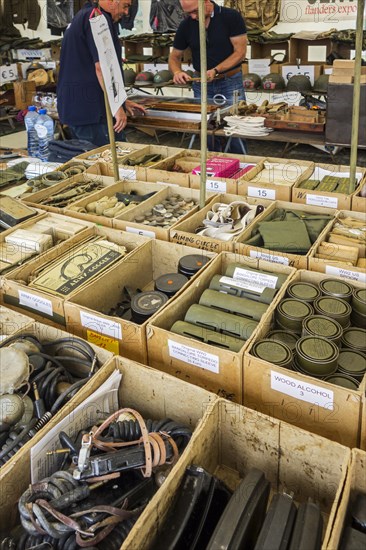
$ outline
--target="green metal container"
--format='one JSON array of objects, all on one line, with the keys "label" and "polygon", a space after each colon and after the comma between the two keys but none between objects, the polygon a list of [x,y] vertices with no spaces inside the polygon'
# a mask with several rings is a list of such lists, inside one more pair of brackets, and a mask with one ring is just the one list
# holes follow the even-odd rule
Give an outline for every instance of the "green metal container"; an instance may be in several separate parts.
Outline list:
[{"label": "green metal container", "polygon": [[350,323],[350,318],[352,309],[349,303],[339,298],[323,296],[318,298],[313,302],[313,306],[316,314],[326,316],[336,320],[343,328],[347,328]]},{"label": "green metal container", "polygon": [[366,330],[362,328],[356,327],[352,327],[344,330],[341,341],[342,347],[354,349],[362,352],[366,352]]},{"label": "green metal container", "polygon": [[322,294],[324,295],[342,299],[348,302],[351,302],[353,287],[352,285],[343,281],[338,280],[334,279],[323,279],[319,284],[319,288]]},{"label": "green metal container", "polygon": [[357,328],[362,328],[366,326],[366,315],[359,312],[355,310],[353,310],[351,314],[351,322],[352,326],[359,327]]},{"label": "green metal container", "polygon": [[308,372],[301,367],[298,361],[298,359],[295,354],[294,357],[292,369],[294,371],[302,374],[306,376],[311,376],[318,379],[322,379],[325,377],[324,376],[313,373],[314,374],[309,374],[309,372]]},{"label": "green metal container", "polygon": [[357,350],[352,349],[342,348],[339,355],[338,362],[338,372],[349,375],[360,381],[361,381],[366,373],[366,354],[361,352]]},{"label": "green metal container", "polygon": [[334,373],[337,369],[339,350],[336,344],[324,338],[310,336],[306,336],[299,339],[296,344],[296,355],[299,366],[307,373],[311,375],[322,376],[326,376]]},{"label": "green metal container", "polygon": [[303,282],[293,282],[288,286],[287,291],[287,295],[288,297],[301,300],[305,302],[311,303],[317,298],[321,296],[321,293],[317,286],[311,283]]},{"label": "green metal container", "polygon": [[363,289],[356,289],[356,287],[353,291],[352,300],[352,307],[354,311],[363,315],[366,315],[366,289],[362,288]]},{"label": "green metal container", "polygon": [[212,279],[209,286],[210,289],[215,290],[235,296],[245,298],[266,304],[270,304],[274,299],[277,292],[276,288],[269,288],[259,289],[249,288],[249,285],[233,278],[217,274]]},{"label": "green metal container", "polygon": [[302,323],[305,318],[314,313],[314,311],[311,305],[303,301],[290,298],[286,298],[279,303],[276,309],[275,317],[280,326],[285,329],[300,334],[302,330]]},{"label": "green metal container", "polygon": [[170,329],[171,332],[190,338],[237,353],[244,346],[244,341],[227,335],[218,333],[206,328],[182,321],[176,321]]},{"label": "green metal container", "polygon": [[199,304],[204,306],[213,308],[224,312],[259,321],[264,313],[267,311],[268,305],[244,298],[239,298],[235,296],[228,295],[221,292],[209,289],[206,289],[200,297]]},{"label": "green metal container", "polygon": [[250,353],[256,357],[282,367],[290,369],[292,368],[293,358],[293,354],[290,348],[284,344],[280,342],[268,339],[264,339],[254,344]]},{"label": "green metal container", "polygon": [[313,315],[304,319],[302,326],[302,336],[317,336],[325,338],[332,341],[337,345],[340,345],[341,338],[343,333],[343,328],[338,322],[331,318],[318,315]]},{"label": "green metal container", "polygon": [[228,335],[243,340],[247,340],[252,334],[259,324],[251,319],[248,319],[216,310],[197,304],[193,304],[188,310],[185,316],[185,321],[199,326],[202,326],[220,333]]},{"label": "green metal container", "polygon": [[276,273],[268,271],[251,268],[243,264],[237,263],[230,263],[227,267],[225,274],[227,276],[236,279],[240,281],[245,281],[252,282],[256,281],[264,286],[268,286],[270,288],[274,288],[279,289],[285,282],[288,276],[289,275],[284,274]]},{"label": "green metal container", "polygon": [[338,374],[328,376],[324,378],[324,382],[325,381],[347,389],[353,390],[357,390],[359,385],[358,381],[350,376],[344,374],[336,373]]},{"label": "green metal container", "polygon": [[295,351],[296,343],[299,337],[298,334],[291,332],[287,330],[272,330],[267,334],[266,339],[275,341],[280,342],[284,344],[291,349],[292,353]]}]

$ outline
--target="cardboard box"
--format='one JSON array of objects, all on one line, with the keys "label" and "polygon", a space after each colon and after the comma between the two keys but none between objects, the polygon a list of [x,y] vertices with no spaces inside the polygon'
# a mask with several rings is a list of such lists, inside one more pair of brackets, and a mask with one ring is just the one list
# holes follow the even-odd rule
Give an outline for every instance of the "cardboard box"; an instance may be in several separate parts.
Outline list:
[{"label": "cardboard box", "polygon": [[[312,250],[320,239],[320,235],[310,248],[306,255],[294,254],[295,253],[277,251],[246,244],[246,240],[250,238],[253,230],[259,222],[265,221],[276,209],[282,208],[301,211],[310,213],[330,215],[330,210],[326,208],[316,207],[280,201],[275,201],[259,216],[251,224],[238,238],[235,243],[235,252],[241,254],[260,259],[267,260],[272,262],[279,263],[300,269],[304,269],[308,267],[308,259]],[[289,235],[289,244],[293,244],[291,240],[291,235]],[[332,220],[328,221],[330,225]]]},{"label": "cardboard box", "polygon": [[127,256],[135,248],[146,242],[146,238],[137,235],[133,235],[100,226],[93,226],[86,231],[76,235],[58,246],[51,249],[42,255],[4,276],[2,280],[0,299],[1,303],[8,304],[14,309],[21,312],[30,311],[33,317],[39,322],[46,321],[57,327],[64,327],[66,322],[64,310],[64,298],[30,287],[25,283],[42,268],[62,255],[72,254],[73,249],[95,236],[100,236],[127,248]]},{"label": "cardboard box", "polygon": [[[348,44],[339,44],[331,41],[331,37],[318,39],[307,39],[290,37],[290,49],[289,56],[290,62],[296,63],[298,58],[303,63],[308,63],[314,60],[310,48],[317,47],[318,49],[318,54],[316,57],[317,61],[321,61],[325,62],[328,55],[332,52],[336,52],[344,59],[350,58],[350,48]],[[321,57],[320,53],[322,53],[322,60],[318,59]]]},{"label": "cardboard box", "polygon": [[259,163],[254,169],[249,172],[242,178],[238,180],[238,193],[249,197],[262,199],[291,201],[291,197],[292,187],[305,179],[309,179],[315,165],[309,161],[283,161],[282,159],[268,158]]},{"label": "cardboard box", "polygon": [[[147,363],[146,323],[139,324],[106,314],[109,310],[120,302],[123,296],[123,290],[125,286],[135,290],[139,289],[143,291],[154,290],[154,281],[160,276],[167,273],[177,273],[179,259],[184,256],[195,252],[189,247],[161,241],[150,240],[130,254],[127,261],[120,263],[91,283],[74,294],[72,298],[65,302],[65,313],[68,330],[90,341],[103,340],[107,349],[128,358]],[[181,290],[175,295],[174,299],[183,291]],[[203,255],[213,257],[212,253]],[[188,284],[193,284],[193,277]]]},{"label": "cardboard box", "polygon": [[[301,187],[302,179],[292,187],[292,202],[316,206],[327,207],[335,209],[350,210],[351,208],[351,204],[354,193],[350,195],[341,193],[312,190],[308,190]],[[350,169],[349,166],[325,164],[315,164],[314,171],[306,179],[321,179],[325,175],[344,177],[349,177],[350,173]],[[363,179],[365,174],[365,168],[356,167],[356,173],[359,173],[361,178]]]},{"label": "cardboard box", "polygon": [[[289,39],[284,41],[273,42],[265,43],[260,43],[252,41],[250,42],[251,52],[251,59],[263,59],[267,58],[271,59],[274,54],[280,52],[285,54],[285,60],[287,59],[289,54],[290,43]],[[274,67],[278,66],[275,63]]]},{"label": "cardboard box", "polygon": [[[153,167],[164,159],[174,155],[182,150],[178,148],[154,145],[149,145],[141,150],[135,151],[123,158],[119,164],[119,175],[121,179],[127,179],[144,181],[148,181],[146,172],[148,168]],[[160,159],[152,162],[151,166],[130,165],[125,163],[128,161],[132,161],[146,155],[152,154],[162,155]]]},{"label": "cardboard box", "polygon": [[10,337],[14,334],[20,331],[25,329],[34,323],[34,319],[28,316],[19,313],[1,305],[0,306],[0,342],[3,343]]},{"label": "cardboard box", "polygon": [[20,81],[16,81],[13,83],[15,104],[16,109],[20,110],[24,110],[28,108],[28,106],[32,104],[33,97],[36,92],[36,85],[35,81],[22,80]]},{"label": "cardboard box", "polygon": [[334,83],[343,84],[352,84],[354,79],[355,78],[351,75],[342,75],[331,74],[329,77],[329,83],[334,84]]},{"label": "cardboard box", "polygon": [[[174,187],[168,186],[158,194],[152,197],[129,212],[122,214],[114,220],[113,225],[115,229],[122,229],[131,233],[136,233],[151,238],[155,238],[170,241],[170,231],[184,220],[191,217],[198,210],[199,198],[199,192],[195,190],[187,188],[181,188],[177,189]],[[154,226],[147,226],[142,223],[137,223],[134,221],[135,217],[141,214],[152,209],[156,204],[160,203],[164,200],[173,195],[181,195],[185,201],[192,199],[196,201],[196,205],[169,228]]]},{"label": "cardboard box", "polygon": [[349,506],[353,504],[358,493],[366,493],[366,479],[365,475],[366,465],[366,453],[357,449],[353,449],[351,453],[351,461],[343,492],[342,493],[340,501],[329,538],[328,546],[329,550],[336,548],[340,548],[342,539],[343,531],[346,526],[350,524]]},{"label": "cardboard box", "polygon": [[[169,157],[158,163],[152,168],[148,168],[146,174],[147,180],[151,182],[167,183],[173,185],[177,185],[183,187],[190,187],[191,168],[193,164],[197,165],[200,161],[200,152],[193,150],[182,150],[182,151],[173,156]],[[173,168],[176,164],[181,166],[186,172],[179,172],[173,171]]]},{"label": "cardboard box", "polygon": [[256,468],[264,472],[266,479],[271,483],[271,495],[284,492],[292,495],[296,504],[303,503],[309,499],[319,504],[324,522],[322,550],[334,550],[336,546],[327,546],[346,476],[351,452],[343,446],[238,405],[220,399],[213,405],[211,414],[206,417],[197,431],[195,442],[181,459],[180,466],[159,491],[159,506],[145,525],[139,517],[135,526],[136,537],[127,539],[124,547],[133,550],[137,548],[149,549],[161,539],[160,534],[168,513],[172,506],[187,467],[193,464],[203,468],[223,481],[233,492],[251,468]]},{"label": "cardboard box", "polygon": [[[75,160],[87,160],[92,162],[96,162],[103,159],[100,158],[102,153],[108,149],[110,149],[110,144],[107,144],[98,148],[88,151],[75,157]],[[146,144],[142,144],[126,142],[116,142],[116,148],[120,150],[119,156],[122,157],[123,155],[123,151],[126,151],[126,156],[132,152],[138,150],[144,150],[147,146]]]},{"label": "cardboard box", "polygon": [[[246,350],[244,358],[244,405],[251,408],[338,442],[349,447],[359,446],[361,423],[361,415],[366,382],[366,375],[357,390],[349,390],[322,380],[269,363],[252,355],[252,347],[258,341],[266,337],[274,323],[275,305],[270,314],[261,325]],[[298,270],[289,282],[302,281],[317,284],[330,276],[303,270]],[[286,296],[286,288],[280,289],[280,299]],[[363,285],[359,283],[353,283],[358,289]]]},{"label": "cardboard box", "polygon": [[[207,289],[213,276],[217,274],[224,274],[228,265],[233,262],[239,262],[245,267],[257,268],[276,273],[281,273],[291,277],[294,272],[291,268],[247,258],[230,253],[221,253],[197,278],[194,283],[161,313],[157,313],[154,319],[147,327],[147,340],[149,365],[153,367],[205,388],[237,402],[242,403],[243,383],[243,354],[258,329],[254,331],[253,335],[246,341],[240,351],[236,353],[222,347],[215,346],[173,333],[170,330],[175,321],[184,319],[186,312],[192,304],[197,304],[203,291]],[[269,314],[265,312],[261,322]],[[186,356],[190,361],[181,359]],[[278,302],[276,296],[274,303]]]},{"label": "cardboard box", "polygon": [[366,189],[366,178],[363,178],[355,192],[352,196],[351,205],[351,210],[354,211],[362,212],[366,212],[366,194],[363,198],[361,195],[361,191]]},{"label": "cardboard box", "polygon": [[[366,276],[365,269],[361,267],[353,266],[339,260],[336,255],[340,247],[340,245],[333,243],[329,249],[329,258],[325,259],[316,257],[319,245],[323,242],[327,242],[327,238],[337,220],[349,217],[362,221],[366,224],[366,213],[347,211],[338,212],[334,221],[326,228],[321,237],[313,248],[309,257],[309,270],[324,273],[330,276],[336,276],[354,281],[366,283]],[[365,251],[361,251],[359,257],[363,259]]]},{"label": "cardboard box", "polygon": [[[162,419],[168,417],[189,427],[194,431],[192,440],[178,462],[173,468],[168,478],[174,480],[176,471],[179,471],[180,462],[188,451],[195,438],[195,432],[200,433],[199,427],[204,416],[210,412],[217,397],[208,392],[150,368],[124,358],[116,357],[95,374],[88,384],[79,391],[62,413],[50,421],[46,429],[50,430],[55,427],[61,419],[73,414],[73,410],[98,388],[116,369],[122,373],[122,380],[118,394],[121,406],[138,410],[144,418]],[[19,521],[17,504],[20,497],[30,484],[30,448],[28,444],[17,461],[13,461],[7,468],[1,471],[0,478],[2,489],[0,496],[0,523],[10,528],[14,527]],[[159,507],[160,496],[160,489],[145,509],[139,519],[144,525],[151,520],[153,527]],[[130,532],[130,539],[139,534],[140,524]],[[41,431],[32,441],[37,442],[41,440],[45,432]],[[139,548],[139,546],[130,545],[126,543],[126,548]]]}]

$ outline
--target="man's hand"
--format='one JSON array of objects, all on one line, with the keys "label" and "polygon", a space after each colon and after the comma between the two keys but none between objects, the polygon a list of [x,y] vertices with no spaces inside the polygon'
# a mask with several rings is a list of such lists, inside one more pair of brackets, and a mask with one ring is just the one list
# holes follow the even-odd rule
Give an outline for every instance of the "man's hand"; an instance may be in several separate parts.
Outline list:
[{"label": "man's hand", "polygon": [[125,108],[127,112],[130,116],[135,116],[135,111],[138,111],[138,114],[146,114],[146,109],[142,106],[130,100],[126,100],[125,104]]},{"label": "man's hand", "polygon": [[210,82],[215,79],[216,75],[216,71],[215,69],[211,69],[207,71],[207,81]]},{"label": "man's hand", "polygon": [[123,107],[121,106],[118,110],[115,115],[115,120],[114,129],[117,133],[118,132],[122,131],[125,127],[127,123],[127,116],[125,111]]},{"label": "man's hand", "polygon": [[191,77],[185,72],[181,70],[177,71],[176,71],[173,77],[173,80],[174,84],[179,84],[184,85],[191,80]]}]

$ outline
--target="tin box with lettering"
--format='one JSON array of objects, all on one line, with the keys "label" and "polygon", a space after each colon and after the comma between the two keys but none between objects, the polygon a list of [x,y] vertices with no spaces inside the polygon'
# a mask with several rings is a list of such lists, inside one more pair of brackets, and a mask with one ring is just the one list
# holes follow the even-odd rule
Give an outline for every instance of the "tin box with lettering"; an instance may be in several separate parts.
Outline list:
[{"label": "tin box with lettering", "polygon": [[[259,358],[255,346],[259,342],[268,338],[269,331],[277,326],[274,308],[266,320],[266,324],[261,324],[244,355],[244,405],[351,447],[359,446],[363,404],[366,385],[366,376],[362,374],[362,366],[359,367],[358,387],[343,387],[337,384],[337,379],[323,380],[324,372],[331,371],[335,363],[335,357],[338,352],[336,376],[345,373],[338,367],[350,358],[340,359],[343,348],[338,348],[343,330],[339,324],[322,316],[306,318],[303,323],[303,338],[296,342],[293,370],[272,363],[270,359]],[[292,286],[297,283],[308,283],[317,286],[323,281],[329,279],[328,275],[298,269],[288,285],[278,291],[284,300],[287,293],[287,286]],[[350,282],[356,289],[363,288],[362,282]],[[322,342],[325,337],[327,346],[322,346]],[[315,375],[310,375],[309,367]],[[299,364],[298,351],[301,356]],[[314,361],[310,356],[314,353]],[[312,342],[308,339],[315,338]],[[331,337],[328,341],[328,333]]]}]

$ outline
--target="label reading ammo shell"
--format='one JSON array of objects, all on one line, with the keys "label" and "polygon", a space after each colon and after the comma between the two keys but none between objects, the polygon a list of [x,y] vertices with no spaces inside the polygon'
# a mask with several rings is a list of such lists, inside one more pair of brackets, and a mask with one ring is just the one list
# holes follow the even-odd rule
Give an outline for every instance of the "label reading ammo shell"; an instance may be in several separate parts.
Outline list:
[{"label": "label reading ammo shell", "polygon": [[220,283],[226,284],[229,285],[233,285],[233,284],[237,287],[247,290],[259,293],[261,293],[264,291],[265,287],[256,283],[252,282],[251,283],[228,277],[224,276],[223,275],[220,279]]},{"label": "label reading ammo shell", "polygon": [[314,405],[317,405],[328,410],[334,410],[334,392],[330,389],[315,385],[308,382],[302,381],[271,370],[271,389],[285,394],[300,400],[308,402]]},{"label": "label reading ammo shell", "polygon": [[278,279],[278,277],[257,272],[247,270],[243,268],[236,267],[234,271],[233,278],[242,282],[250,284],[258,285],[264,288],[271,288],[275,290]]},{"label": "label reading ammo shell", "polygon": [[248,186],[248,190],[247,195],[250,197],[258,198],[262,198],[270,200],[275,200],[276,198],[276,191],[272,189],[254,187],[252,186]]},{"label": "label reading ammo shell", "polygon": [[327,265],[325,269],[326,269],[326,274],[336,276],[343,278],[349,279],[353,281],[357,281],[365,283],[366,281],[366,273],[364,272],[358,272],[347,269]]},{"label": "label reading ammo shell", "polygon": [[283,256],[272,254],[267,253],[254,250],[250,250],[250,257],[253,258],[269,261],[275,263],[277,263],[288,266],[290,262],[289,259]]},{"label": "label reading ammo shell", "polygon": [[311,194],[306,194],[306,205],[310,205],[333,208],[338,208],[338,199],[337,197],[333,197],[323,196]]},{"label": "label reading ammo shell", "polygon": [[30,308],[38,312],[46,314],[52,317],[53,311],[52,302],[49,300],[38,295],[33,294],[20,290],[18,291],[19,299],[19,304]]},{"label": "label reading ammo shell", "polygon": [[208,370],[216,374],[219,374],[219,357],[213,354],[208,353],[198,349],[178,343],[168,339],[169,355],[174,358],[203,369]]},{"label": "label reading ammo shell", "polygon": [[226,193],[227,189],[227,186],[225,181],[207,180],[206,181],[206,190],[208,191],[215,192]]},{"label": "label reading ammo shell", "polygon": [[120,324],[111,320],[107,319],[97,316],[85,311],[80,311],[80,317],[81,323],[83,327],[104,335],[121,340],[122,340],[122,330]]}]

